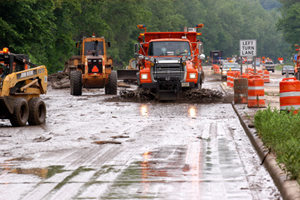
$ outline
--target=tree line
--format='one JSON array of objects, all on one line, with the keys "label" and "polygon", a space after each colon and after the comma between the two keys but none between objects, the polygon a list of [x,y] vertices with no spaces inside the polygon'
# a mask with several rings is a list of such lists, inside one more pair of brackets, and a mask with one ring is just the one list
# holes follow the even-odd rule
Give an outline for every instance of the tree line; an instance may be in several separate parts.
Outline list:
[{"label": "tree line", "polygon": [[204,23],[204,27],[199,30],[203,33],[200,38],[203,43],[206,56],[213,50],[222,50],[224,57],[230,57],[239,54],[239,39],[257,39],[257,55],[271,58],[275,60],[280,56],[290,60],[291,50],[291,45],[295,40],[296,34],[290,33],[290,26],[285,27],[286,23],[292,23],[288,17],[289,9],[300,10],[294,6],[290,7],[292,0],[238,0],[112,0],[2,0],[0,10],[0,48],[7,47],[14,53],[29,54],[32,62],[46,65],[50,73],[54,73],[63,69],[65,61],[71,56],[77,53],[75,44],[84,36],[90,37],[94,33],[98,36],[104,36],[112,45],[107,51],[112,57],[116,66],[125,66],[133,56],[134,45],[141,30],[137,29],[137,24],[145,24],[148,31],[183,31],[184,26],[193,27],[197,24]]}]

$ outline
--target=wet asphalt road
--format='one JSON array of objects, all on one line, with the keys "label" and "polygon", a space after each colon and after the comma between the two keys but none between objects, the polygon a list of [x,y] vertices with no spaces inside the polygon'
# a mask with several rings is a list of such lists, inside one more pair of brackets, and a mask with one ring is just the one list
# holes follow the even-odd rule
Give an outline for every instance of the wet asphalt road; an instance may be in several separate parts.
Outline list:
[{"label": "wet asphalt road", "polygon": [[[104,95],[104,90],[83,90],[83,96],[78,97],[70,96],[68,89],[58,90],[49,89],[48,94],[43,97],[47,106],[47,124],[40,126],[28,126],[21,128],[10,127],[9,120],[0,120],[0,164],[0,199],[150,199],[199,199],[204,200],[243,199],[281,199],[278,191],[267,171],[260,164],[261,162],[241,126],[231,104],[195,104],[107,102],[102,101],[111,97]],[[217,76],[210,76],[207,69],[207,79],[203,87],[212,89],[221,90],[220,83]]]}]

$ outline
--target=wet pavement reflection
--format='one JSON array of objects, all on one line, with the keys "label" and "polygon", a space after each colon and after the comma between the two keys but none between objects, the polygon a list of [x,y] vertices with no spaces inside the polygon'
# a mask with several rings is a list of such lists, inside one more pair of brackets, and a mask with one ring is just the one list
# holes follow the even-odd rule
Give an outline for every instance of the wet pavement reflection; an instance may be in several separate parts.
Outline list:
[{"label": "wet pavement reflection", "polygon": [[[0,169],[0,199],[20,199],[24,200],[45,199],[167,199],[209,200],[274,199],[278,192],[268,173],[260,165],[260,161],[251,145],[238,120],[230,104],[201,104],[151,103],[101,102],[105,95],[80,97],[80,101],[76,101],[77,97],[71,97],[57,93],[49,93],[50,97],[46,104],[50,105],[48,110],[49,114],[48,123],[42,127],[25,127],[26,133],[10,129],[8,133],[13,136],[0,142],[1,152],[10,145],[12,157],[2,158]],[[52,139],[45,142],[36,142],[35,138],[40,138],[42,134],[46,139],[51,134]],[[74,105],[67,107],[60,104],[68,105],[69,101],[75,101]],[[96,145],[94,141],[105,141]],[[85,102],[92,102],[93,107]]]}]

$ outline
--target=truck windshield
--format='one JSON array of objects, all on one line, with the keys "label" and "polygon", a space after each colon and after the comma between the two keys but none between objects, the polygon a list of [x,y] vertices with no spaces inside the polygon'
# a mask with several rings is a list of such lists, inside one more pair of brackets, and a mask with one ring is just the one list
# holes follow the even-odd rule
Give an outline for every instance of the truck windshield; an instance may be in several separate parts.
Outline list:
[{"label": "truck windshield", "polygon": [[93,50],[96,50],[96,46],[97,47],[98,53],[98,55],[103,55],[104,51],[103,53],[103,42],[98,42],[97,46],[96,44],[95,42],[85,42],[84,45],[84,55],[93,55]]},{"label": "truck windshield", "polygon": [[166,55],[173,56],[186,55],[190,55],[190,47],[189,42],[177,41],[161,41],[159,42],[150,42],[149,46],[148,55],[151,56],[159,56]]}]

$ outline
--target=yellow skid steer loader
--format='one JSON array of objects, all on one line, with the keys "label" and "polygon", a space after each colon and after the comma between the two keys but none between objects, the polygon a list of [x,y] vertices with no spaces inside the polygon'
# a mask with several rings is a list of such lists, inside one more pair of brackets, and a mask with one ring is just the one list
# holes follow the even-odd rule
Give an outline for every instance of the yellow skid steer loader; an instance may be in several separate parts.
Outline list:
[{"label": "yellow skid steer loader", "polygon": [[46,94],[47,90],[47,70],[45,66],[38,66],[31,63],[28,58],[28,55],[10,53],[7,47],[0,51],[0,119],[10,119],[12,126],[25,126],[27,122],[31,125],[39,125],[45,123],[46,115],[46,106],[43,100],[39,96],[42,94]]}]

